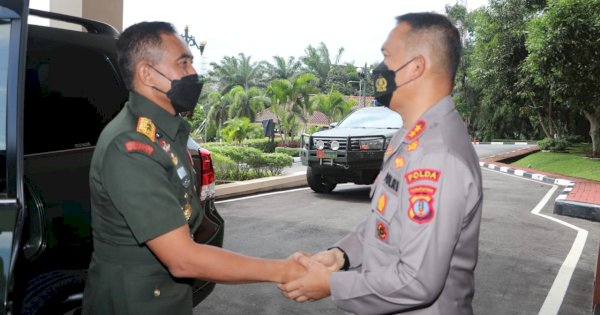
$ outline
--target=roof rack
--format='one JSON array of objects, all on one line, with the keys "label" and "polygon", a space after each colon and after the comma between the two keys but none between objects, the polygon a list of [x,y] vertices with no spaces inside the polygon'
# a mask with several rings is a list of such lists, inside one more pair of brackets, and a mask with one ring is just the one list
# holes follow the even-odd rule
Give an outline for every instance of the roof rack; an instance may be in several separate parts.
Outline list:
[{"label": "roof rack", "polygon": [[101,22],[77,17],[53,12],[50,12],[33,9],[29,9],[30,15],[66,22],[80,25],[84,27],[87,31],[89,33],[107,35],[118,37],[119,33],[114,27],[108,24]]}]

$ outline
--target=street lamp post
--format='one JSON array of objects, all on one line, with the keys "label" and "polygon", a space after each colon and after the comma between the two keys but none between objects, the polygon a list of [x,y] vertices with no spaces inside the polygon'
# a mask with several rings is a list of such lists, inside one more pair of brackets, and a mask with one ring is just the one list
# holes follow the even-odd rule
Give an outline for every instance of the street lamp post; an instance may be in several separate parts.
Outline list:
[{"label": "street lamp post", "polygon": [[359,90],[360,96],[362,100],[362,107],[366,107],[366,92],[367,76],[369,75],[367,65],[367,63],[365,63],[364,67],[358,67],[357,70],[358,74],[360,78],[359,86]]},{"label": "street lamp post", "polygon": [[203,54],[203,52],[207,43],[206,41],[200,41],[200,43],[197,43],[195,37],[189,34],[189,29],[188,25],[186,25],[184,30],[184,34],[181,35],[187,44],[191,47],[195,47],[199,49],[201,57]]}]

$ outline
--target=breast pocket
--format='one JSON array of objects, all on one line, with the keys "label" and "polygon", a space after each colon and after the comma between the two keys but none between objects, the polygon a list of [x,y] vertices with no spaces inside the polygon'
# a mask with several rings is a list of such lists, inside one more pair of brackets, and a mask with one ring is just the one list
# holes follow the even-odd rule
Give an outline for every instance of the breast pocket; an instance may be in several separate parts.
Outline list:
[{"label": "breast pocket", "polygon": [[192,303],[191,286],[189,281],[173,279],[168,273],[155,274],[157,273],[148,274],[143,272],[143,268],[130,273],[125,282],[125,290],[129,314],[185,314],[190,312],[192,308]]}]

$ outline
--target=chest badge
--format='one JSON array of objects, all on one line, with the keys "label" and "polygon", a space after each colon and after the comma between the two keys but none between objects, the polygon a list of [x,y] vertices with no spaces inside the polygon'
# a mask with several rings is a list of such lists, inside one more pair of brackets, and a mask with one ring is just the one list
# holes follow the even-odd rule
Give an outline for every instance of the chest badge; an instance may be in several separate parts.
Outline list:
[{"label": "chest badge", "polygon": [[185,201],[185,203],[183,207],[182,206],[182,211],[187,221],[191,218],[193,211],[190,200],[190,197],[188,193],[185,193],[184,197]]},{"label": "chest badge", "polygon": [[387,198],[385,194],[382,194],[378,199],[377,205],[377,209],[380,213],[384,213],[387,201]]},{"label": "chest badge", "polygon": [[404,158],[400,157],[397,157],[395,160],[395,168],[397,169],[401,168],[405,165],[405,161]]},{"label": "chest badge", "polygon": [[388,230],[387,226],[384,222],[378,221],[376,224],[376,233],[378,238],[383,241],[387,241],[388,237]]}]

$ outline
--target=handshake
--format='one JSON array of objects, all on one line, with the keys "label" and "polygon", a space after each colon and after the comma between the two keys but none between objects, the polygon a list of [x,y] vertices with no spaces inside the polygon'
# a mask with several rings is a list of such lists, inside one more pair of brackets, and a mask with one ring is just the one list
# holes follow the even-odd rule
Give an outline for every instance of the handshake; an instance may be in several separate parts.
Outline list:
[{"label": "handshake", "polygon": [[304,252],[297,252],[290,256],[286,262],[290,264],[282,278],[281,282],[278,286],[284,296],[290,299],[300,303],[307,301],[314,301],[319,300],[330,295],[330,291],[329,280],[331,273],[341,270],[346,262],[344,253],[337,247],[311,255]]}]

